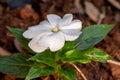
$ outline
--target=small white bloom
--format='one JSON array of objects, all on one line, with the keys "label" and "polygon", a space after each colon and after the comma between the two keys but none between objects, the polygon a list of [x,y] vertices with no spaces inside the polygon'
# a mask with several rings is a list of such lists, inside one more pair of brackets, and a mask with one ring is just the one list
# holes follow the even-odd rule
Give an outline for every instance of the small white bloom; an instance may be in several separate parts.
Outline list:
[{"label": "small white bloom", "polygon": [[28,30],[26,30],[23,34],[23,35],[25,38],[32,39],[29,43],[29,46],[33,51],[38,52],[42,52],[49,48],[50,50],[54,52],[55,51],[59,50],[60,49],[64,46],[66,40],[67,41],[72,41],[78,38],[81,33],[82,24],[80,20],[71,20],[73,19],[73,15],[71,14],[67,14],[62,17],[64,18],[62,18],[59,16],[54,14],[50,14],[48,15],[47,16],[47,20],[45,20],[39,24],[28,28]]}]

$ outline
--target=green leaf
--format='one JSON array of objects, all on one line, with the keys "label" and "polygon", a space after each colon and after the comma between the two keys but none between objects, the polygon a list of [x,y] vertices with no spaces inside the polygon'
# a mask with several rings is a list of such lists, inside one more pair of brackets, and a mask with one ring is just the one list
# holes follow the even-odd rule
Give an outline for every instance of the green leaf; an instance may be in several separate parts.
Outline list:
[{"label": "green leaf", "polygon": [[72,49],[74,50],[71,50],[65,53],[65,58],[63,60],[66,62],[74,62],[83,63],[87,63],[91,61],[89,56],[87,56],[84,52],[76,50],[77,49]]},{"label": "green leaf", "polygon": [[82,33],[79,37],[79,38],[75,40],[75,48],[78,50],[83,50],[91,47],[95,45],[105,38],[105,37],[109,31],[113,28],[114,25],[109,25],[101,24],[99,25],[92,25],[83,29],[82,32]]},{"label": "green leaf", "polygon": [[74,62],[83,63],[87,63],[93,61],[97,61],[105,63],[107,60],[111,59],[111,56],[110,56],[106,53],[96,48],[91,48],[84,50],[80,51],[73,49],[75,50],[71,50],[67,52],[66,51],[66,56],[63,60],[66,62]]},{"label": "green leaf", "polygon": [[29,40],[25,38],[24,38],[22,34],[23,34],[24,30],[19,29],[17,28],[7,27],[9,31],[11,31],[16,38],[24,48],[28,50],[29,52],[33,52],[28,46]]},{"label": "green leaf", "polygon": [[31,56],[26,54],[21,53],[17,53],[15,54],[14,54],[10,56],[0,56],[0,72],[9,73],[17,76],[18,77],[22,78],[26,77],[27,74],[32,64],[32,62],[30,61],[25,61]]},{"label": "green leaf", "polygon": [[74,41],[67,41],[62,49],[63,51],[67,51],[73,49],[75,44]]},{"label": "green leaf", "polygon": [[52,53],[48,50],[46,51],[45,51],[41,53],[39,53],[29,59],[30,60],[34,60],[34,61],[43,63],[48,65],[52,67],[56,67],[56,61],[55,63],[54,53]]},{"label": "green leaf", "polygon": [[74,41],[67,41],[62,49],[56,53],[56,54],[59,59],[62,59],[65,55],[65,51],[66,53],[69,49],[70,50],[74,48]]},{"label": "green leaf", "polygon": [[[59,72],[58,70],[60,77],[59,75],[60,80],[75,80],[77,79],[76,74],[74,69],[70,67],[61,67],[63,68],[59,67]],[[63,79],[61,79],[61,78],[62,78]]]},{"label": "green leaf", "polygon": [[53,68],[49,67],[39,68],[41,67],[36,66],[32,66],[25,80],[30,80],[34,78],[36,78],[42,76],[47,76],[53,74],[54,70]]},{"label": "green leaf", "polygon": [[96,61],[102,62],[103,63],[108,62],[106,61],[112,59],[112,57],[108,55],[108,54],[104,52],[99,49],[95,48],[91,48],[87,50],[86,55],[89,56],[90,56],[91,60]]}]

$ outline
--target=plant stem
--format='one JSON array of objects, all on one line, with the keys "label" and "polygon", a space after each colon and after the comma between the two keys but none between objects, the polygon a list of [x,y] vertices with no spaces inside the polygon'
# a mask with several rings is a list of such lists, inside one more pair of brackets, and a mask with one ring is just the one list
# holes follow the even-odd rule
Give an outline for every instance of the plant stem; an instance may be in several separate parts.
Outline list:
[{"label": "plant stem", "polygon": [[110,63],[120,66],[120,62],[118,62],[113,60],[109,60],[106,62]]},{"label": "plant stem", "polygon": [[68,63],[71,65],[80,73],[84,80],[88,80],[87,79],[80,69],[74,64],[72,63]]}]

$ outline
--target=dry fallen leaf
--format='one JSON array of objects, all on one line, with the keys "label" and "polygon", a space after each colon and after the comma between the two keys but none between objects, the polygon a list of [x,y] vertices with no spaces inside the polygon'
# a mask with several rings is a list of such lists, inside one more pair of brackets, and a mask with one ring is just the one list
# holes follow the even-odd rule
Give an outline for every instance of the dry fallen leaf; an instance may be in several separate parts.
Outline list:
[{"label": "dry fallen leaf", "polygon": [[20,17],[24,20],[28,20],[32,18],[34,20],[39,20],[39,16],[33,9],[31,5],[27,4],[25,7],[20,10]]},{"label": "dry fallen leaf", "polygon": [[49,8],[48,13],[54,13],[55,11],[55,7],[56,3],[52,3],[54,4]]},{"label": "dry fallen leaf", "polygon": [[1,15],[4,9],[0,4],[0,13]]},{"label": "dry fallen leaf", "polygon": [[8,56],[12,54],[1,47],[0,48],[0,56]]},{"label": "dry fallen leaf", "polygon": [[23,48],[17,39],[14,39],[14,44],[16,49],[20,52],[24,52],[24,49]]},{"label": "dry fallen leaf", "polygon": [[108,0],[108,3],[109,1],[112,5],[120,10],[120,3],[116,0]]},{"label": "dry fallen leaf", "polygon": [[7,74],[4,76],[4,80],[16,80],[16,77],[13,75]]},{"label": "dry fallen leaf", "polygon": [[80,0],[75,0],[74,3],[75,8],[73,8],[73,12],[76,13],[84,14],[84,10],[80,3]]},{"label": "dry fallen leaf", "polygon": [[115,80],[120,80],[120,75],[119,77],[120,73],[120,66],[111,64],[110,67],[111,67],[112,77],[113,75]]},{"label": "dry fallen leaf", "polygon": [[99,10],[90,2],[86,1],[85,4],[85,9],[86,13],[90,18],[92,20],[95,22],[99,22],[98,21],[100,14]]}]

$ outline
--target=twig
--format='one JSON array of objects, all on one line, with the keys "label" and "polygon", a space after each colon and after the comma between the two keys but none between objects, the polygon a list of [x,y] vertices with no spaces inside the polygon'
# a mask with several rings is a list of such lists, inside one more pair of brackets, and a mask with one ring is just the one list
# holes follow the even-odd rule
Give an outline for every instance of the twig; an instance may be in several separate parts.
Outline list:
[{"label": "twig", "polygon": [[120,62],[118,62],[113,60],[109,60],[106,62],[110,63],[120,66]]},{"label": "twig", "polygon": [[105,15],[103,12],[101,15],[100,13],[99,19],[97,24],[101,24],[102,20],[104,19]]},{"label": "twig", "polygon": [[80,73],[84,80],[88,80],[87,79],[80,69],[74,64],[72,63],[68,63],[71,65]]}]

